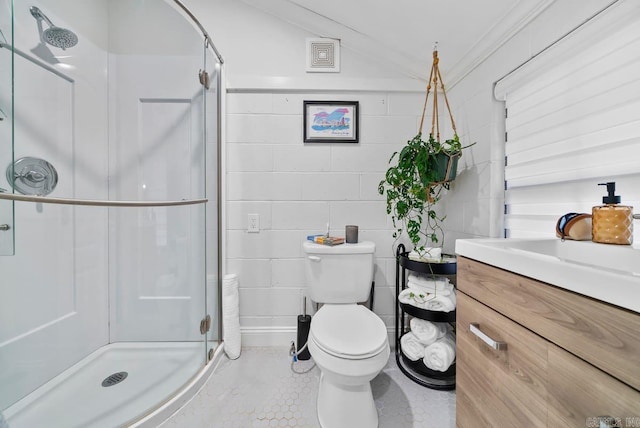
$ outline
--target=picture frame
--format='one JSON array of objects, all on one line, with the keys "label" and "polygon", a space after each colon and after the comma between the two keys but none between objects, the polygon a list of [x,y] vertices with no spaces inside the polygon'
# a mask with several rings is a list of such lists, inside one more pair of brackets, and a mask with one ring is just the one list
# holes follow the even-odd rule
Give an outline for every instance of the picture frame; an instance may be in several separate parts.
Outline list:
[{"label": "picture frame", "polygon": [[359,101],[309,101],[305,100],[303,103],[303,125],[304,129],[303,136],[304,143],[358,143],[359,135]]}]

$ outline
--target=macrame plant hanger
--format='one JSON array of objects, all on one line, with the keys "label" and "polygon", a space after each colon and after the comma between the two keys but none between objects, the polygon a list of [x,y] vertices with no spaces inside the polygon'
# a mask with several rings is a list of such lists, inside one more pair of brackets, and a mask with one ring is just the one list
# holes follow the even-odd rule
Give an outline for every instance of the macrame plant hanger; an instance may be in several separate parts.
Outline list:
[{"label": "macrame plant hanger", "polygon": [[457,133],[455,122],[451,111],[443,81],[439,68],[439,61],[437,47],[437,42],[435,43],[433,54],[433,61],[427,86],[426,95],[421,118],[420,125],[418,132],[421,134],[423,128],[429,97],[433,83],[434,94],[431,133],[438,142],[440,142],[438,99],[438,85],[440,86],[445,102],[454,134],[455,136]]},{"label": "macrame plant hanger", "polygon": [[[427,86],[426,93],[418,134],[422,134],[429,96],[433,83],[433,103],[432,120],[430,136],[433,136],[436,141],[440,143],[439,111],[438,106],[438,86],[440,86],[451,123],[454,135],[457,135],[456,125],[451,111],[443,81],[439,68],[439,62],[437,46],[437,41],[434,46],[433,55],[433,61]],[[435,185],[449,182],[448,178],[450,174],[453,164],[453,156],[450,156],[448,162],[444,181],[433,184]]]}]

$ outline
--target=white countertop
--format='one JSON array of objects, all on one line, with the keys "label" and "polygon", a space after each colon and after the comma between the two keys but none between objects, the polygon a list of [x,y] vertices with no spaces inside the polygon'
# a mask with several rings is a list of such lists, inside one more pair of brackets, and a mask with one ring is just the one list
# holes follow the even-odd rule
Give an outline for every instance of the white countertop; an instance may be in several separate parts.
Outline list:
[{"label": "white countertop", "polygon": [[456,254],[538,280],[605,302],[640,313],[640,250],[629,246],[611,245],[595,243],[588,241],[575,241],[555,239],[458,239],[455,248]]}]

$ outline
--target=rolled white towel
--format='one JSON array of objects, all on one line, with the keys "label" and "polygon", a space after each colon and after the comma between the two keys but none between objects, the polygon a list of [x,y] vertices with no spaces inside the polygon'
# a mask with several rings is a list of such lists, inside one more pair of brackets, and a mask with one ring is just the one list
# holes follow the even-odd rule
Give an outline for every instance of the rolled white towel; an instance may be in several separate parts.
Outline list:
[{"label": "rolled white towel", "polygon": [[426,309],[427,295],[417,290],[409,288],[405,288],[398,296],[398,300],[402,303],[411,305],[422,309]]},{"label": "rolled white towel", "polygon": [[222,283],[222,303],[223,325],[223,330],[224,350],[226,355],[231,359],[237,359],[241,353],[241,335],[239,321],[239,283],[237,275],[233,274],[229,274],[224,276]]},{"label": "rolled white towel", "polygon": [[430,262],[437,261],[441,260],[442,248],[438,247],[426,247],[420,251],[413,250],[408,254],[408,258],[415,261]]},{"label": "rolled white towel", "polygon": [[420,343],[425,346],[432,344],[438,339],[444,336],[447,332],[447,324],[441,323],[435,323],[415,317],[410,320],[410,329]]},{"label": "rolled white towel", "polygon": [[450,290],[453,286],[450,282],[448,278],[440,276],[429,277],[417,274],[411,273],[408,276],[408,282],[415,284],[417,287],[422,288],[426,290],[443,291]]},{"label": "rolled white towel", "polygon": [[444,372],[449,368],[455,359],[455,337],[452,333],[448,333],[443,337],[425,348],[423,362],[425,366],[432,370]]},{"label": "rolled white towel", "polygon": [[425,346],[420,343],[417,338],[412,332],[408,332],[401,337],[400,341],[401,349],[404,355],[412,361],[416,361],[424,357]]},{"label": "rolled white towel", "polygon": [[433,311],[450,312],[456,308],[456,296],[455,291],[452,291],[450,295],[446,296],[442,295],[428,295],[427,299],[424,303],[424,309]]},{"label": "rolled white towel", "polygon": [[454,289],[453,284],[449,283],[444,287],[434,286],[425,286],[419,283],[417,283],[409,279],[407,282],[407,286],[413,289],[418,290],[423,293],[430,294],[442,295],[449,296]]}]

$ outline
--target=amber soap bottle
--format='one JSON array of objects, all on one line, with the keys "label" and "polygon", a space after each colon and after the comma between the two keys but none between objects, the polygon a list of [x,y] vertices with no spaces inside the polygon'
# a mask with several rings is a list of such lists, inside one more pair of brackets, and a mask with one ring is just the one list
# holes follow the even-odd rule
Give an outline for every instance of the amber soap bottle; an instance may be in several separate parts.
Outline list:
[{"label": "amber soap bottle", "polygon": [[633,207],[629,206],[619,205],[621,200],[620,196],[615,194],[615,182],[609,182],[605,183],[599,183],[599,185],[607,186],[608,195],[603,197],[603,205],[592,207],[592,241],[600,243],[626,245],[631,245],[633,240]]}]

